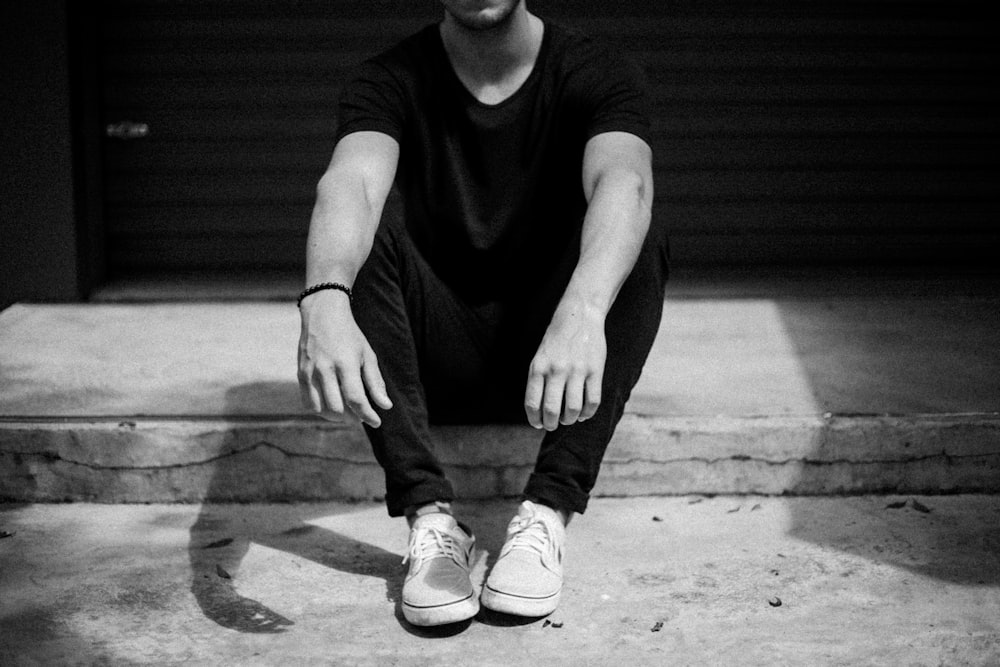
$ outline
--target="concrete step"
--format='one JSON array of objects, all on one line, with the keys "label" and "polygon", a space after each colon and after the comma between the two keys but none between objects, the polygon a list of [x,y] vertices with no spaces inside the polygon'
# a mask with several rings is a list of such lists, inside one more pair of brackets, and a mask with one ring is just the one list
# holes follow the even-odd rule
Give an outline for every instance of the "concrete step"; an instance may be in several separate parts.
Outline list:
[{"label": "concrete step", "polygon": [[[910,278],[872,285],[854,277],[839,288],[829,283],[740,291],[729,286],[670,292],[657,342],[606,457],[596,494],[613,496],[703,493],[764,493],[768,494],[996,492],[1000,489],[1000,301],[995,281],[926,282]],[[0,313],[0,498],[27,501],[155,502],[217,500],[369,499],[383,494],[382,476],[359,426],[325,422],[301,412],[295,375],[298,318],[292,302],[233,302],[16,305]],[[516,496],[531,468],[539,436],[528,427],[491,425],[435,428],[439,454],[464,497]]]}]

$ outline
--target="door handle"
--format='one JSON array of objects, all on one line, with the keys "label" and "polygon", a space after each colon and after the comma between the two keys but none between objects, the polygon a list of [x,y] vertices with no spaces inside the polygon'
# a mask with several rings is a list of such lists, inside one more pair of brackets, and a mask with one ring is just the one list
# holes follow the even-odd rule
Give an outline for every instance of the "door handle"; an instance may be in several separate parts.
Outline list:
[{"label": "door handle", "polygon": [[122,121],[106,125],[106,137],[123,140],[132,140],[144,138],[149,135],[149,126],[145,123],[138,123],[130,121]]}]

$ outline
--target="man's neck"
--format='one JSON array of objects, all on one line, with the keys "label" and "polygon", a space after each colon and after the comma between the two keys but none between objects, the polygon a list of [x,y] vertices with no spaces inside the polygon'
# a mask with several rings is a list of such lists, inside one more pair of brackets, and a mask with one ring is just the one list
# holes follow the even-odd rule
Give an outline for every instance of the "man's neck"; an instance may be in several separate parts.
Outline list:
[{"label": "man's neck", "polygon": [[524,3],[520,3],[511,16],[503,25],[487,30],[474,30],[463,26],[447,13],[441,25],[440,30],[445,49],[454,68],[466,84],[472,87],[501,85],[525,71],[530,72],[540,51],[543,32],[542,20],[526,11]]}]

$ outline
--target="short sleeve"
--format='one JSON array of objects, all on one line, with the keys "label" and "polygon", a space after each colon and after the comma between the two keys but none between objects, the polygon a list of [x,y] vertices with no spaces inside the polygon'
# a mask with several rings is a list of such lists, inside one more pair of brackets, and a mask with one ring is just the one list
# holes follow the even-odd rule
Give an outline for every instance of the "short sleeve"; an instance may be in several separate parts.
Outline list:
[{"label": "short sleeve", "polygon": [[336,141],[349,134],[360,131],[376,131],[384,133],[400,141],[402,136],[406,113],[405,90],[399,74],[394,72],[387,64],[373,59],[362,64],[354,76],[342,90],[338,104]]},{"label": "short sleeve", "polygon": [[647,79],[642,69],[629,58],[610,49],[603,48],[595,50],[577,72],[577,82],[585,93],[589,115],[586,126],[586,139],[605,132],[618,131],[634,134],[651,146],[651,104]]}]

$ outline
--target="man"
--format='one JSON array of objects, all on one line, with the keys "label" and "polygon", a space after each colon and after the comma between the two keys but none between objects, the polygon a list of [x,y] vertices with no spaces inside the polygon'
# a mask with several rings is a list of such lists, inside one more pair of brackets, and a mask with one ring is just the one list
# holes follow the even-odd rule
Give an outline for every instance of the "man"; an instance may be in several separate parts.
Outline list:
[{"label": "man", "polygon": [[665,234],[650,227],[653,192],[647,101],[638,71],[597,42],[530,14],[523,0],[443,0],[444,18],[365,64],[343,93],[339,109],[338,140],[330,166],[320,181],[308,242],[307,288],[300,300],[299,376],[305,404],[327,418],[357,417],[363,422],[385,476],[388,512],[409,519],[410,539],[402,603],[405,618],[415,625],[438,625],[472,618],[480,607],[468,574],[475,538],[451,516],[452,489],[433,453],[427,422],[523,421],[546,432],[520,508],[508,527],[507,540],[483,588],[481,603],[494,611],[540,617],[555,610],[561,591],[565,527],[572,514],[584,511],[605,450],[657,332],[667,271]]}]

